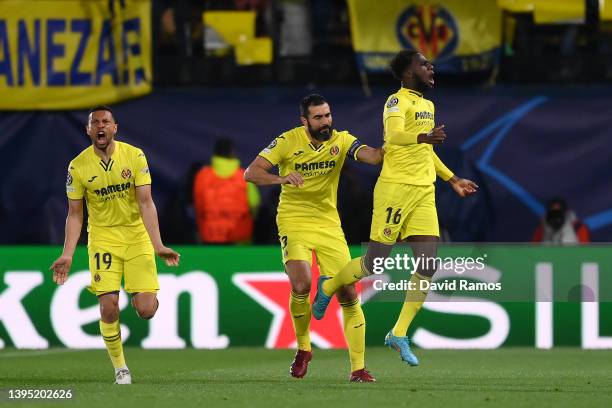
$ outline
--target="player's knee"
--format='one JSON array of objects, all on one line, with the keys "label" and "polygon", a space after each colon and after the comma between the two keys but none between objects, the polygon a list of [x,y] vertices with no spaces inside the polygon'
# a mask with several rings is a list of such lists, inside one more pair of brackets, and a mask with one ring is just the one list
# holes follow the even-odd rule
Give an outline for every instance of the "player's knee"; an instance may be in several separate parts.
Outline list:
[{"label": "player's knee", "polygon": [[109,323],[117,321],[119,317],[119,310],[117,306],[117,308],[107,307],[103,307],[101,310],[101,317],[103,321]]},{"label": "player's knee", "polygon": [[135,309],[138,316],[144,320],[148,320],[154,317],[159,306],[159,302],[157,299],[153,299],[153,301],[150,301],[137,303]]},{"label": "player's knee", "polygon": [[337,293],[337,296],[340,303],[344,303],[352,301],[356,299],[357,299],[357,293],[355,288],[354,285],[343,286]]},{"label": "player's knee", "polygon": [[301,295],[308,294],[310,291],[311,287],[311,283],[307,281],[299,281],[295,282],[292,282],[292,291],[296,294]]},{"label": "player's knee", "polygon": [[424,262],[420,268],[418,269],[418,273],[422,276],[429,277],[429,278],[433,277],[436,272],[438,268],[437,262]]},{"label": "player's knee", "polygon": [[145,320],[149,320],[153,318],[157,310],[149,308],[146,308],[144,309],[137,310],[137,313],[139,317]]},{"label": "player's knee", "polygon": [[436,271],[436,269],[434,268],[423,268],[418,271],[418,273],[421,275],[429,278],[433,277]]},{"label": "player's knee", "polygon": [[375,265],[375,257],[367,254],[363,258],[362,269],[365,276],[369,276],[372,275],[373,271],[379,268],[379,265]]},{"label": "player's knee", "polygon": [[392,248],[392,246],[373,241],[371,241],[369,245],[366,253],[363,258],[362,257],[363,261],[362,265],[365,276],[368,276],[381,267],[381,261],[382,261],[389,256]]},{"label": "player's knee", "polygon": [[100,312],[102,320],[107,323],[114,322],[119,319],[119,311],[118,300],[110,299],[106,299],[100,303]]}]

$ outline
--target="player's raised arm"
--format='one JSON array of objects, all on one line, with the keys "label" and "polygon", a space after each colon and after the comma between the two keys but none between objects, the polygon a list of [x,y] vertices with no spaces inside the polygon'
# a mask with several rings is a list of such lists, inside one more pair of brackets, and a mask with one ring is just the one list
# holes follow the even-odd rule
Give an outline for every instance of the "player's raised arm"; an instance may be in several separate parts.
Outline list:
[{"label": "player's raised arm", "polygon": [[245,171],[244,176],[245,181],[258,185],[289,184],[296,186],[301,186],[304,182],[303,177],[297,172],[292,172],[285,176],[281,176],[269,173],[273,166],[273,164],[266,159],[260,156],[257,156]]},{"label": "player's raised arm", "polygon": [[53,262],[49,269],[53,271],[53,281],[60,285],[66,282],[71,267],[73,255],[75,251],[81,231],[83,222],[83,199],[78,200],[68,199],[68,214],[66,219],[65,232],[65,240],[62,255]]},{"label": "player's raised arm", "polygon": [[147,185],[136,186],[136,195],[141,216],[154,248],[155,252],[159,257],[163,258],[168,266],[178,266],[180,255],[170,248],[163,245],[160,233],[157,213],[155,204],[154,204],[151,193],[151,185],[147,184]]}]

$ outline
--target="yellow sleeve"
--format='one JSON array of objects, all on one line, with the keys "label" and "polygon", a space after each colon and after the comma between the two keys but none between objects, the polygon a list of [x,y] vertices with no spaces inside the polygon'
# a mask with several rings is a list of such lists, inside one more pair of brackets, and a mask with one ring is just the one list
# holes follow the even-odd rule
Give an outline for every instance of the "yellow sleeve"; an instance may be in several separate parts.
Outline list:
[{"label": "yellow sleeve", "polygon": [[66,184],[66,193],[69,199],[75,200],[79,200],[83,198],[83,185],[80,178],[79,173],[75,166],[74,167],[73,162],[71,162],[68,168]]},{"label": "yellow sleeve", "polygon": [[150,173],[145,154],[141,149],[137,149],[136,153],[135,170],[134,181],[135,179],[135,186],[149,185],[152,184]]},{"label": "yellow sleeve", "polygon": [[436,172],[437,175],[445,181],[447,181],[451,178],[453,177],[454,173],[449,169],[446,166],[439,158],[435,152],[436,151],[432,151],[433,155],[434,164]]},{"label": "yellow sleeve", "polygon": [[403,146],[418,143],[418,133],[411,133],[405,131],[405,119],[402,117],[393,116],[386,119],[384,124],[385,132],[385,141],[391,144],[399,145]]},{"label": "yellow sleeve", "polygon": [[383,120],[386,122],[387,119],[391,117],[398,117],[404,119],[409,108],[408,101],[403,98],[399,98],[395,95],[391,95],[388,99],[385,105],[383,112]]},{"label": "yellow sleeve", "polygon": [[407,99],[392,95],[387,101],[384,108],[383,117],[385,140],[387,143],[404,146],[404,145],[417,144],[418,133],[405,132],[405,122],[407,114],[410,109],[409,103]]},{"label": "yellow sleeve", "polygon": [[289,142],[284,135],[281,135],[276,138],[265,148],[258,155],[269,161],[272,165],[277,165],[282,162],[286,155],[289,150]]}]

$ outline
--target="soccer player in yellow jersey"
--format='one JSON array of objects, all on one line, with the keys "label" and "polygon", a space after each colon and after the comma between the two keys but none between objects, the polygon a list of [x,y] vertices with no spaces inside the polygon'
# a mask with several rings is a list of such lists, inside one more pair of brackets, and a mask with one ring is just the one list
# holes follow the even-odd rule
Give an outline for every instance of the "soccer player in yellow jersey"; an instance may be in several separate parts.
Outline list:
[{"label": "soccer player in yellow jersey", "polygon": [[[362,144],[347,131],[337,131],[332,128],[332,117],[329,105],[321,95],[310,95],[301,100],[300,109],[302,126],[285,132],[272,141],[270,145],[261,152],[245,171],[245,180],[260,185],[282,184],[277,214],[277,222],[283,262],[291,284],[290,309],[298,345],[298,350],[289,370],[292,377],[301,378],[306,375],[308,364],[312,357],[309,329],[311,317],[310,300],[312,251],[315,252],[322,276],[333,276],[351,259],[336,207],[338,183],[342,167],[347,157],[374,165],[382,162],[382,151]],[[365,368],[365,319],[353,284],[338,290],[337,296],[343,312],[344,329],[349,349],[352,382],[371,382],[375,380]],[[270,170],[278,164],[279,175],[270,174]]]},{"label": "soccer player in yellow jersey", "polygon": [[160,235],[156,209],[151,194],[151,179],[146,159],[142,150],[123,142],[116,141],[117,124],[110,108],[101,105],[91,110],[86,130],[93,144],[81,152],[69,165],[66,186],[68,201],[68,212],[63,253],[51,266],[54,281],[61,286],[67,280],[76,246],[80,235],[83,222],[83,199],[87,202],[88,218],[88,250],[91,285],[88,289],[98,297],[101,317],[99,326],[115,371],[116,384],[131,384],[131,376],[124,358],[120,332],[118,299],[122,276],[125,282],[125,290],[132,295],[132,305],[141,319],[152,319],[158,307],[157,292],[159,288],[155,260],[155,254],[164,259],[168,266],[178,266],[179,254],[163,245]]},{"label": "soccer player in yellow jersey", "polygon": [[[443,125],[435,127],[434,104],[423,97],[423,92],[434,87],[433,66],[422,54],[412,50],[402,50],[391,61],[391,70],[395,78],[401,81],[401,88],[387,99],[383,115],[385,160],[374,191],[374,204],[369,244],[365,256],[353,259],[332,279],[324,276],[319,279],[317,293],[313,307],[313,316],[318,319],[322,318],[331,296],[345,285],[349,285],[372,273],[374,259],[388,257],[397,239],[410,241],[414,257],[436,258],[439,233],[434,191],[434,183],[436,175],[448,182],[461,198],[475,193],[478,187],[473,181],[456,177],[440,160],[433,150],[433,145],[442,143],[446,137]],[[410,348],[410,343],[406,335],[410,324],[424,302],[427,292],[419,290],[421,280],[430,281],[435,272],[435,262],[422,262],[420,268],[410,277],[416,290],[408,290],[401,312],[395,325],[385,338],[385,344],[399,352],[402,360],[413,366],[418,365],[418,360]]]}]

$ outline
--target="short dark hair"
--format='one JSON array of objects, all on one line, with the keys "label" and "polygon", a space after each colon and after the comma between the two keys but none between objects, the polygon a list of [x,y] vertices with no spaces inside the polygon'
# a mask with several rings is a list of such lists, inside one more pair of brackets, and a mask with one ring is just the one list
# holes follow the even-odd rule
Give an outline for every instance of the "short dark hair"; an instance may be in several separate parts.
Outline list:
[{"label": "short dark hair", "polygon": [[393,75],[396,80],[402,81],[403,75],[406,69],[409,67],[413,60],[414,56],[418,54],[418,51],[414,50],[402,50],[397,53],[395,57],[391,60],[390,64],[390,68]]},{"label": "short dark hair", "polygon": [[308,118],[309,108],[311,106],[318,106],[327,103],[326,99],[322,96],[318,94],[311,94],[306,96],[301,100],[300,107],[300,114],[304,117]]},{"label": "short dark hair", "polygon": [[113,111],[112,110],[109,106],[102,105],[98,105],[90,109],[88,113],[88,116],[95,112],[100,111],[106,111],[110,112],[112,116],[114,121],[116,122]]},{"label": "short dark hair", "polygon": [[563,198],[559,197],[554,197],[550,199],[549,199],[546,205],[547,211],[559,211],[564,213],[566,212],[568,208],[568,204],[567,203]]},{"label": "short dark hair", "polygon": [[234,145],[232,140],[228,138],[221,138],[216,140],[213,150],[213,155],[228,158],[233,157],[233,145]]}]

